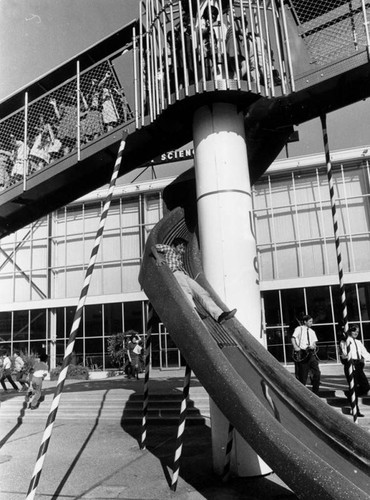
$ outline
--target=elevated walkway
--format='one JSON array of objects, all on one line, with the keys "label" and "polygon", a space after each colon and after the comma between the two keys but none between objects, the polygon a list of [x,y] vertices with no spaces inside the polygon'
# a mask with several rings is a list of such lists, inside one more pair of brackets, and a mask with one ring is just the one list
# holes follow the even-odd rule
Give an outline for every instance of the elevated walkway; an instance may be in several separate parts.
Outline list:
[{"label": "elevated walkway", "polygon": [[[164,2],[154,7],[149,1],[142,3],[135,20],[0,103],[0,238],[108,182],[115,159],[123,128],[129,132],[120,176],[166,151],[179,148],[192,140],[192,123],[195,110],[219,102],[232,102],[244,115],[251,180],[255,181],[272,162],[289,139],[293,126],[370,96],[369,79],[370,75],[368,21],[369,4],[365,0],[308,2],[293,0],[279,2],[211,0],[219,12],[211,27],[215,36],[207,41],[204,37],[203,23],[210,4],[205,1]],[[53,149],[46,154],[34,150],[43,133],[43,141],[53,141]]]}]

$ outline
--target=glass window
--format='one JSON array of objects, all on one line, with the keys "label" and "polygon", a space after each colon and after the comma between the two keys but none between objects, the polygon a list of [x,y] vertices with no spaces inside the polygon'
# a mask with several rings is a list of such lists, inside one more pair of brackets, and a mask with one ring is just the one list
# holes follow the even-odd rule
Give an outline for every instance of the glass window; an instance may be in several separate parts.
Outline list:
[{"label": "glass window", "polygon": [[98,336],[102,336],[102,327],[103,329],[102,320],[102,305],[88,305],[90,306],[85,306],[84,310],[85,332],[85,336],[88,337]]},{"label": "glass window", "polygon": [[281,296],[283,316],[283,321],[284,325],[288,326],[290,335],[293,333],[294,329],[298,324],[298,321],[305,312],[305,307],[304,294],[303,289],[289,289],[285,290],[281,290]]},{"label": "glass window", "polygon": [[66,296],[67,297],[75,297],[80,295],[83,282],[84,279],[83,268],[81,265],[76,267],[70,267],[66,269],[65,280],[66,280],[65,285],[65,290],[62,291],[62,297]]},{"label": "glass window", "polygon": [[[35,270],[35,269],[32,270],[30,276],[31,284],[30,288],[31,292],[31,300],[38,300],[48,298],[47,295],[47,272],[46,267],[44,269]],[[46,266],[46,262],[45,265]]]},{"label": "glass window", "polygon": [[129,302],[124,304],[124,331],[134,330],[141,334],[143,331],[142,305],[141,300],[134,302]]},{"label": "glass window", "polygon": [[103,365],[105,368],[106,369],[116,369],[116,371],[119,367],[112,359],[109,355],[110,354],[105,354],[105,355],[103,358]]},{"label": "glass window", "polygon": [[[33,238],[32,243],[31,249],[32,253],[30,252],[32,260],[32,277],[33,281],[37,280],[38,282],[38,286],[43,289],[44,295],[46,290],[46,270],[48,266],[48,242],[47,238],[42,239],[40,238]],[[39,281],[40,279],[43,281]]]},{"label": "glass window", "polygon": [[65,323],[64,315],[65,309],[63,308],[57,308],[56,311],[56,336],[58,340],[66,338]]},{"label": "glass window", "polygon": [[161,209],[159,193],[145,195],[145,211],[144,215],[145,219],[145,224],[144,228],[145,230],[145,234],[144,238],[145,242],[151,230],[154,226],[160,219],[162,215],[161,213]]},{"label": "glass window", "polygon": [[272,246],[262,248],[257,246],[257,251],[259,266],[259,271],[260,279],[266,281],[274,279],[277,276],[273,258],[274,257],[273,253]]},{"label": "glass window", "polygon": [[103,340],[100,336],[100,338],[88,339],[85,340],[85,366],[87,366],[91,369],[103,369]]},{"label": "glass window", "polygon": [[281,328],[268,328],[266,332],[267,336],[267,343],[268,351],[277,359],[282,362],[284,361],[284,348]]},{"label": "glass window", "polygon": [[66,213],[66,225],[62,226],[65,232],[63,236],[66,236],[66,247],[65,251],[66,261],[66,265],[71,266],[82,264],[84,258],[83,251],[84,250],[83,237],[84,230],[83,223],[83,215],[81,206],[68,206]]},{"label": "glass window", "polygon": [[[28,342],[24,341],[22,343],[22,341],[20,342],[13,342],[13,354],[15,350],[18,350],[22,353],[20,354],[28,355]],[[2,346],[0,344],[0,351],[2,350]],[[8,347],[10,351],[10,346],[8,346]]]},{"label": "glass window", "polygon": [[363,323],[362,325],[363,337],[363,341],[364,345],[369,352],[370,352],[370,323]]},{"label": "glass window", "polygon": [[56,366],[58,366],[62,365],[64,357],[66,344],[62,341],[57,340],[56,345]]},{"label": "glass window", "polygon": [[277,278],[284,279],[298,277],[300,274],[299,268],[300,269],[298,249],[296,242],[293,243],[279,244],[277,251]]},{"label": "glass window", "polygon": [[359,311],[357,298],[357,294],[356,285],[352,284],[346,284],[345,286],[345,290],[347,309],[348,321],[358,321],[359,319]]},{"label": "glass window", "polygon": [[369,265],[370,246],[370,242],[369,233],[364,234],[366,235],[356,235],[352,237],[352,242],[354,263],[352,263],[352,266],[357,272],[362,271],[368,271],[370,266]]},{"label": "glass window", "polygon": [[71,363],[76,365],[85,363],[84,362],[84,352],[83,348],[84,346],[83,339],[81,338],[76,338],[76,340],[74,346],[74,350],[72,354]]},{"label": "glass window", "polygon": [[31,336],[31,340],[42,339],[46,340],[47,336],[46,329],[46,310],[42,309],[38,310],[31,310],[31,321],[30,326]]},{"label": "glass window", "polygon": [[[300,276],[319,276],[337,273],[337,269],[329,188],[325,168],[323,167],[307,174],[294,173],[294,177],[276,177],[272,176],[256,185],[253,191],[253,198],[258,254],[260,262],[262,280],[293,278]],[[342,262],[344,271],[365,271],[370,270],[368,256],[370,252],[370,196],[368,192],[368,182],[365,169],[359,165],[354,168],[344,168],[336,166],[333,171],[339,230],[341,241]]]},{"label": "glass window", "polygon": [[26,301],[30,300],[30,287],[31,285],[29,279],[29,271],[26,273],[16,269],[14,279],[14,301]]},{"label": "glass window", "polygon": [[122,204],[122,212],[121,216],[122,226],[121,225],[122,233],[122,256],[123,260],[139,258],[140,256],[140,238],[139,227],[140,223],[139,216],[139,205],[138,200],[125,200]]},{"label": "glass window", "polygon": [[10,344],[11,338],[11,312],[0,312],[0,322],[1,326],[0,337],[0,342],[9,342]]},{"label": "glass window", "polygon": [[313,328],[317,336],[318,340],[318,348],[319,346],[318,356],[320,360],[336,360],[336,351],[335,336],[334,325],[332,324],[330,325],[321,326],[319,325],[314,325]]},{"label": "glass window", "polygon": [[153,225],[159,221],[161,217],[160,210],[160,202],[159,193],[154,193],[156,194],[151,194],[145,195],[145,207],[146,209],[145,214],[145,218],[146,224],[150,224]]},{"label": "glass window", "polygon": [[[113,232],[120,228],[121,223],[120,222],[120,205],[121,199],[115,199],[117,200],[112,200],[106,219],[104,233],[106,234],[110,234],[113,230]],[[99,215],[99,221],[100,219],[100,213]]]},{"label": "glass window", "polygon": [[[102,278],[100,282],[104,294],[113,294],[122,292],[122,281],[126,284],[126,275],[122,268],[122,263],[119,259],[115,262],[109,262],[105,261],[103,267],[102,274]],[[118,241],[113,245],[116,249],[117,253],[116,257],[118,258],[119,246]],[[125,285],[125,290],[127,288]]]},{"label": "glass window", "polygon": [[[12,259],[15,263],[17,268],[21,270],[25,271],[29,273],[31,266],[31,245],[29,239],[29,235],[25,235],[25,239],[18,242],[16,250],[13,255]],[[18,232],[17,235],[18,237]]]},{"label": "glass window", "polygon": [[13,336],[14,340],[19,341],[28,341],[28,336],[29,318],[28,311],[14,311]]},{"label": "glass window", "polygon": [[264,306],[266,326],[275,326],[281,324],[280,309],[279,299],[279,295],[278,291],[264,291],[262,294]]},{"label": "glass window", "polygon": [[122,303],[115,303],[111,304],[104,304],[104,335],[109,336],[123,331],[122,320],[122,314],[123,310]]},{"label": "glass window", "polygon": [[370,283],[360,283],[362,284],[358,284],[359,302],[360,303],[361,317],[362,320],[365,321],[370,319],[369,315],[370,311]]},{"label": "glass window", "polygon": [[326,287],[312,287],[306,288],[307,306],[308,314],[312,316],[314,324],[325,323],[331,323],[333,319],[332,314],[331,303],[329,291],[329,287],[325,286]]}]

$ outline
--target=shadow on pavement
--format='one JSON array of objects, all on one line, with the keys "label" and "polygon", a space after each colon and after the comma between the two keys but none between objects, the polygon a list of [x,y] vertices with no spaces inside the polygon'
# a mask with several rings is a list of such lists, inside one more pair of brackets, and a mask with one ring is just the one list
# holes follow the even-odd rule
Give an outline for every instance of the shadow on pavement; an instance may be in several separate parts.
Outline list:
[{"label": "shadow on pavement", "polygon": [[[183,442],[179,470],[179,482],[185,482],[201,494],[207,500],[227,500],[245,499],[264,500],[269,499],[292,500],[298,498],[288,488],[276,482],[271,475],[261,478],[232,478],[225,484],[213,470],[211,429],[204,424],[196,425],[190,425],[190,421],[187,421],[183,434]],[[178,428],[177,424],[168,425],[148,423],[146,431],[146,446],[144,452],[149,452],[160,462],[163,473],[163,482],[167,484],[169,493],[171,485],[176,448],[179,447],[177,439]],[[138,448],[140,448],[142,433],[142,425],[134,425],[126,423],[123,414],[121,426],[124,431],[136,440]]]},{"label": "shadow on pavement", "polygon": [[62,479],[59,484],[50,500],[54,500],[58,499],[61,492],[64,486],[67,482],[70,476],[74,470],[80,458],[83,453],[96,430],[98,426],[101,414],[104,406],[108,391],[103,395],[99,410],[93,426],[83,444],[74,458],[70,466]]},{"label": "shadow on pavement", "polygon": [[22,407],[20,410],[19,416],[17,418],[17,422],[13,428],[1,439],[0,444],[0,450],[4,445],[20,427],[23,423],[23,419],[25,415],[25,409],[26,411],[28,405],[28,401],[24,400]]}]

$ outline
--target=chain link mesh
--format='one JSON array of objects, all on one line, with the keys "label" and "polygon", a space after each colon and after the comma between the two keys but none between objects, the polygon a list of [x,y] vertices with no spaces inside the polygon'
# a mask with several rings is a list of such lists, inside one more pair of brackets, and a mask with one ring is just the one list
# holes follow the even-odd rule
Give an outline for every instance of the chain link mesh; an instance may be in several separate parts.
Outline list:
[{"label": "chain link mesh", "polygon": [[133,114],[111,63],[107,60],[81,73],[78,81],[77,76],[57,88],[25,106],[0,122],[0,189],[6,188],[32,174],[49,164],[76,150],[78,143],[83,146],[119,125],[133,119]]},{"label": "chain link mesh", "polygon": [[[298,25],[299,34],[306,44],[310,57],[310,62],[319,66],[323,66],[352,55],[357,51],[362,50],[367,47],[366,33],[364,25],[364,12],[361,0],[346,1],[342,0],[290,0],[290,4]],[[370,8],[370,4],[366,4],[366,11]]]}]

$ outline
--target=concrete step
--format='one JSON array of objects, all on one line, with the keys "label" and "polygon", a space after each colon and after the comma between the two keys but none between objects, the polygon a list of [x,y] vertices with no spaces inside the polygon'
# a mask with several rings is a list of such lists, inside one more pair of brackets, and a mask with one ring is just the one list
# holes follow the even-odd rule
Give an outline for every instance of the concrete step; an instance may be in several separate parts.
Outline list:
[{"label": "concrete step", "polygon": [[[143,412],[143,395],[135,393],[127,395],[117,390],[107,394],[94,392],[70,393],[63,394],[59,404],[57,416],[58,421],[68,420],[83,421],[99,420],[138,424],[142,422]],[[47,418],[53,398],[53,394],[47,394],[37,410],[30,410],[23,393],[15,394],[1,403],[0,412],[0,418],[4,420],[38,420]],[[177,393],[170,394],[150,394],[148,399],[147,418],[147,423],[167,423],[176,424],[180,414],[182,395]],[[189,399],[187,409],[187,424],[204,424],[209,418],[209,398],[204,390],[196,393],[193,399]]]},{"label": "concrete step", "polygon": [[[330,406],[343,415],[347,417],[352,420],[351,407],[349,402],[343,390],[332,390],[320,389],[319,396],[327,402]],[[370,396],[365,395],[358,398],[358,402],[360,411],[365,417],[359,417],[357,421],[359,425],[365,429],[370,432]]]}]

